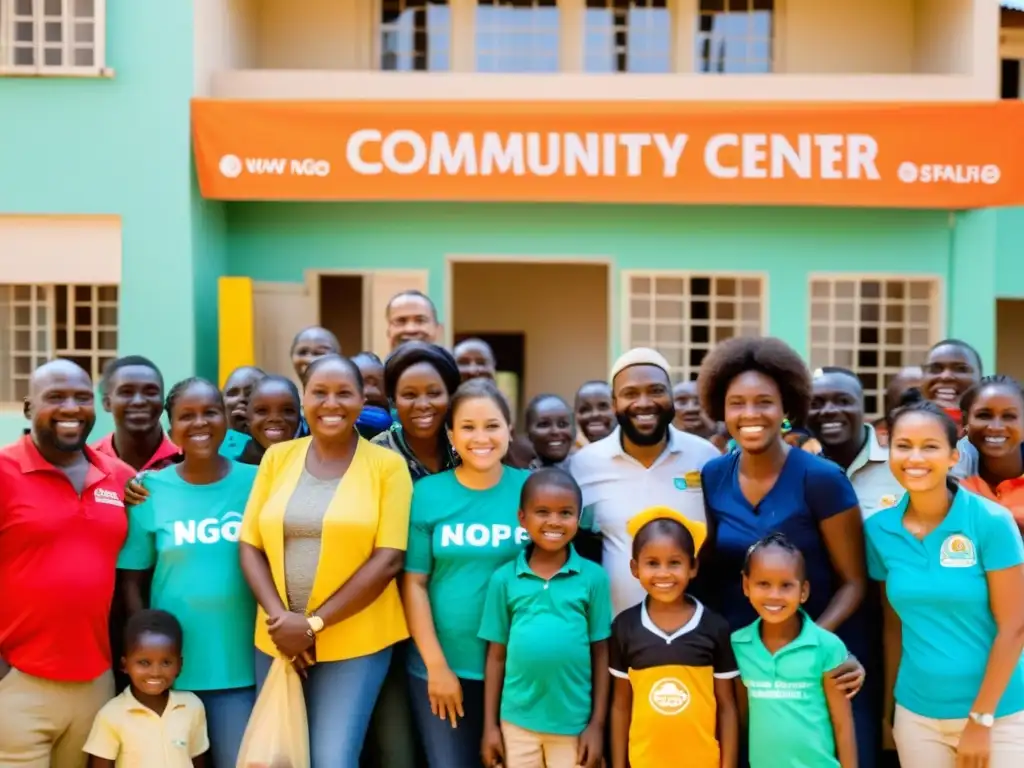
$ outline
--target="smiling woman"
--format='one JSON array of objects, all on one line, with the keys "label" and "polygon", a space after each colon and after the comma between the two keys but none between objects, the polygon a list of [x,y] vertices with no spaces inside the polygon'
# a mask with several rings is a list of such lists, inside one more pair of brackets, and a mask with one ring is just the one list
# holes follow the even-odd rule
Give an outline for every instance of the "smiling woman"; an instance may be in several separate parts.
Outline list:
[{"label": "smiling woman", "polygon": [[168,394],[166,406],[173,441],[182,448],[184,459],[178,464],[145,476],[145,501],[130,510],[128,539],[117,563],[128,616],[147,607],[144,600],[149,572],[154,568],[149,607],[171,612],[185,628],[184,654],[188,661],[175,687],[198,694],[206,708],[211,749],[218,765],[233,765],[254,700],[254,673],[251,658],[251,625],[255,618],[255,603],[239,565],[238,522],[255,478],[256,468],[234,463],[218,454],[227,430],[227,417],[222,394],[212,382],[196,378],[177,383]]},{"label": "smiling woman", "polygon": [[365,402],[361,373],[352,360],[330,353],[311,362],[305,370],[303,404],[311,436],[270,446],[262,461],[245,511],[240,540],[241,565],[260,608],[255,627],[257,685],[262,686],[274,657],[282,655],[303,671],[310,726],[310,751],[314,766],[357,766],[372,711],[387,672],[393,645],[408,636],[394,577],[402,570],[408,533],[411,480],[402,458],[359,437],[355,424]]},{"label": "smiling woman", "polygon": [[[786,444],[781,430],[785,418],[800,424],[806,420],[812,392],[811,377],[801,357],[782,340],[767,338],[734,338],[717,346],[704,360],[698,384],[704,409],[712,419],[724,421],[738,449],[707,463],[700,476],[712,535],[707,566],[701,569],[699,589],[711,606],[723,614],[734,631],[750,624],[758,617],[743,593],[741,570],[748,549],[762,537],[774,533],[784,533],[805,555],[810,595],[805,608],[812,619],[826,630],[835,631],[857,657],[869,659],[871,652],[865,620],[860,608],[865,588],[863,531],[857,495],[845,474],[836,464]],[[859,696],[853,701],[862,765],[871,765],[879,714],[870,696]],[[853,671],[850,665],[842,666],[840,675]]]},{"label": "smiling woman", "polygon": [[567,403],[555,394],[542,394],[533,398],[527,406],[525,417],[527,433],[537,457],[535,461],[536,466],[560,466],[565,462],[574,445],[576,431],[572,411]]}]

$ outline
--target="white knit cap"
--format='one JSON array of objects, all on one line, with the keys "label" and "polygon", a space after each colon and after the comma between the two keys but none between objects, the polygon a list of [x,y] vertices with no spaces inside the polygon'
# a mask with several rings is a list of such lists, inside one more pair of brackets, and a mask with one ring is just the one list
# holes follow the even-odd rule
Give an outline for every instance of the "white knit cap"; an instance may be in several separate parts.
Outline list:
[{"label": "white knit cap", "polygon": [[629,367],[640,365],[649,365],[662,369],[666,375],[670,375],[668,362],[665,357],[655,350],[647,347],[637,347],[626,352],[619,357],[612,366],[609,380],[613,381],[617,374]]}]

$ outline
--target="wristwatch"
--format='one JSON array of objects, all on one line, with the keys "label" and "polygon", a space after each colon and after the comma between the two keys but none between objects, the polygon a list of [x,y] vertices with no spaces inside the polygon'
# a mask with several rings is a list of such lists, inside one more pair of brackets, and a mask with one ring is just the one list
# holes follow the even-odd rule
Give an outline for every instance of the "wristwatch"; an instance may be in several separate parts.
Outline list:
[{"label": "wristwatch", "polygon": [[309,626],[306,634],[311,638],[323,630],[325,625],[324,621],[320,616],[312,615],[307,618]]},{"label": "wristwatch", "polygon": [[970,712],[970,720],[975,723],[985,728],[989,728],[993,727],[995,720],[994,714]]}]

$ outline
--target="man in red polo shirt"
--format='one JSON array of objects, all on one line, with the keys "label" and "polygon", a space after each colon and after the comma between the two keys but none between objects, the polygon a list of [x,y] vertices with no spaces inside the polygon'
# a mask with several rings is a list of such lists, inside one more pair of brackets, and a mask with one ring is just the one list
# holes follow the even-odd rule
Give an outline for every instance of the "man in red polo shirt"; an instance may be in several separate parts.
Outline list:
[{"label": "man in red polo shirt", "polygon": [[32,431],[0,453],[0,765],[36,768],[82,768],[87,763],[82,749],[96,713],[113,694],[108,618],[114,588],[116,560],[128,529],[122,489],[134,473],[130,467],[85,447],[95,419],[94,394],[88,374],[71,361],[56,360],[39,367],[32,376],[24,410]]},{"label": "man in red polo shirt", "polygon": [[115,427],[113,432],[91,445],[94,450],[122,461],[139,471],[161,469],[173,463],[180,454],[179,448],[172,443],[166,435],[160,421],[164,406],[164,383],[161,373],[154,363],[145,357],[134,355],[117,358],[110,362],[104,370],[100,385],[103,409],[112,415]]}]

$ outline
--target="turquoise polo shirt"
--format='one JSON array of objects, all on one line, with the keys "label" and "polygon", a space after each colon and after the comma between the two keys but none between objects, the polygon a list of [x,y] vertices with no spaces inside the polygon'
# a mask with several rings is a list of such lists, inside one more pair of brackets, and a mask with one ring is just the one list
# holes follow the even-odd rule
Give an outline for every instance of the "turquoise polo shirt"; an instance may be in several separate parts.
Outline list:
[{"label": "turquoise polo shirt", "polygon": [[806,613],[802,613],[803,626],[795,640],[774,654],[767,650],[760,636],[761,619],[733,633],[731,639],[742,681],[747,689],[749,716],[749,748],[751,768],[839,768],[835,744],[833,726],[825,695],[824,678],[848,658],[848,650],[837,636],[815,624]]},{"label": "turquoise polo shirt", "polygon": [[184,631],[183,668],[174,686],[179,690],[202,691],[248,687],[254,685],[253,630],[256,619],[256,603],[240,566],[238,542],[243,514],[258,467],[233,463],[227,476],[216,482],[200,486],[183,481],[175,465],[146,476],[147,501],[128,510],[128,536],[118,560],[117,568],[127,570],[147,570],[154,567],[150,607],[168,611],[178,618]]},{"label": "turquoise polo shirt", "polygon": [[549,581],[539,577],[530,568],[526,551],[496,571],[490,581],[479,633],[479,639],[506,646],[507,654],[500,715],[502,720],[534,732],[574,736],[580,734],[590,722],[592,706],[592,671],[591,644],[610,638],[612,614],[609,579],[602,567],[582,558],[570,545],[568,561]]},{"label": "turquoise polo shirt", "polygon": [[[987,573],[1024,564],[1024,549],[1020,533],[1008,509],[963,489],[958,490],[945,520],[921,541],[903,526],[903,516],[909,503],[909,494],[894,507],[877,512],[865,522],[868,569],[872,579],[884,582],[887,598],[902,622],[902,652],[895,689],[895,700],[906,709],[926,718],[957,719],[968,717],[982,682],[997,628],[989,603]],[[1024,663],[1018,662],[994,715],[1007,716],[1024,710]]]}]

